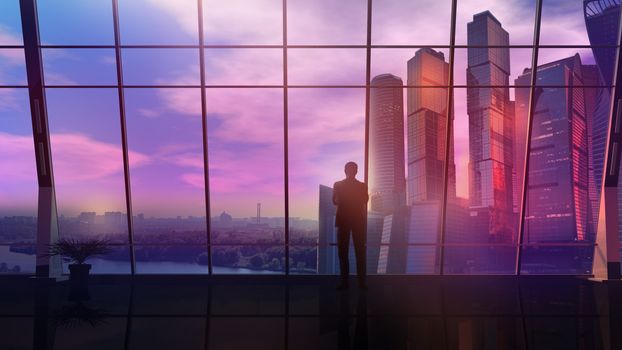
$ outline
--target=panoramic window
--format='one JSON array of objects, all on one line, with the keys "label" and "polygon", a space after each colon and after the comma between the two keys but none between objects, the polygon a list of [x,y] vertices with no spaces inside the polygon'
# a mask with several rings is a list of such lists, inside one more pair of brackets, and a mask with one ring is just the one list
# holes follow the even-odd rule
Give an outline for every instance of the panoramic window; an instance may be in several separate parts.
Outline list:
[{"label": "panoramic window", "polygon": [[[591,274],[598,221],[619,31],[620,1],[614,0],[429,1],[190,0],[178,1],[119,0],[37,0],[38,22],[60,238],[106,238],[114,250],[93,260],[95,273],[255,274],[338,274],[339,270],[332,186],[344,177],[344,163],[354,160],[359,166],[358,179],[367,182],[370,196],[367,214],[367,269],[369,274]],[[37,216],[37,176],[19,1],[13,0],[0,4],[0,274],[33,272]]]}]

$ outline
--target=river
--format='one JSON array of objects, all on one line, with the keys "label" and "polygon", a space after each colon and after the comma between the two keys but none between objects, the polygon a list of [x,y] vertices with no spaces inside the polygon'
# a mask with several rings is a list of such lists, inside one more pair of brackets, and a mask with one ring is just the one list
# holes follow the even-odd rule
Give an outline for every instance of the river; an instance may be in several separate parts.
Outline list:
[{"label": "river", "polygon": [[[175,262],[153,262],[137,261],[136,266],[137,273],[146,274],[208,274],[208,267],[203,265]],[[20,266],[20,273],[34,273],[35,269],[35,256],[31,255],[13,252],[9,251],[9,246],[0,246],[0,264],[6,262],[8,269],[12,269],[16,265]],[[119,261],[114,261],[101,258],[93,258],[86,261],[91,264],[93,273],[110,274],[130,274],[129,262]],[[243,268],[213,266],[213,274],[279,274],[279,272],[264,270],[254,270]],[[69,272],[65,263],[63,267],[65,272]]]}]

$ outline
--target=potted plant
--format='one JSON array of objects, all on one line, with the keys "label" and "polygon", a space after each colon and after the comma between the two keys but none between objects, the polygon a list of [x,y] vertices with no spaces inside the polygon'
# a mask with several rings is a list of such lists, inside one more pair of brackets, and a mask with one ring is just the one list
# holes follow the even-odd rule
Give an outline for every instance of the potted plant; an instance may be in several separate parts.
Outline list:
[{"label": "potted plant", "polygon": [[86,281],[88,278],[91,265],[85,263],[86,260],[94,256],[108,254],[111,250],[109,241],[104,239],[97,239],[77,240],[69,238],[62,238],[50,246],[50,256],[55,256],[59,255],[70,260],[70,264],[68,265],[70,272],[70,279],[76,281]]}]

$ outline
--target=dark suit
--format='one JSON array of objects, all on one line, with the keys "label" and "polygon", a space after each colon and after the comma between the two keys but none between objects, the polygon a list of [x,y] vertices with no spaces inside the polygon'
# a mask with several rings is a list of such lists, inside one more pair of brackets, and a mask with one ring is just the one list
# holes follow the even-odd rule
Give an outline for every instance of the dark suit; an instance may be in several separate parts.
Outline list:
[{"label": "dark suit", "polygon": [[346,179],[336,182],[333,187],[333,202],[337,207],[335,225],[338,229],[337,239],[340,264],[340,269],[342,281],[346,282],[349,274],[349,262],[348,255],[350,234],[351,232],[354,245],[359,283],[365,283],[366,263],[365,251],[366,237],[366,218],[368,195],[367,185],[355,179]]}]

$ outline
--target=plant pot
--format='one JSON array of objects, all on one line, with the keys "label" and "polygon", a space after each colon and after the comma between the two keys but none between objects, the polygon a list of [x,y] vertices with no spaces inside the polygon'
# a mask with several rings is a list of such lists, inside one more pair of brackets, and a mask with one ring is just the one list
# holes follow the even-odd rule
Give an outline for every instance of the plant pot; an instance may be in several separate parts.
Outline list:
[{"label": "plant pot", "polygon": [[69,265],[68,265],[70,273],[70,278],[72,281],[81,282],[88,282],[89,272],[91,268],[91,264],[71,264]]}]

